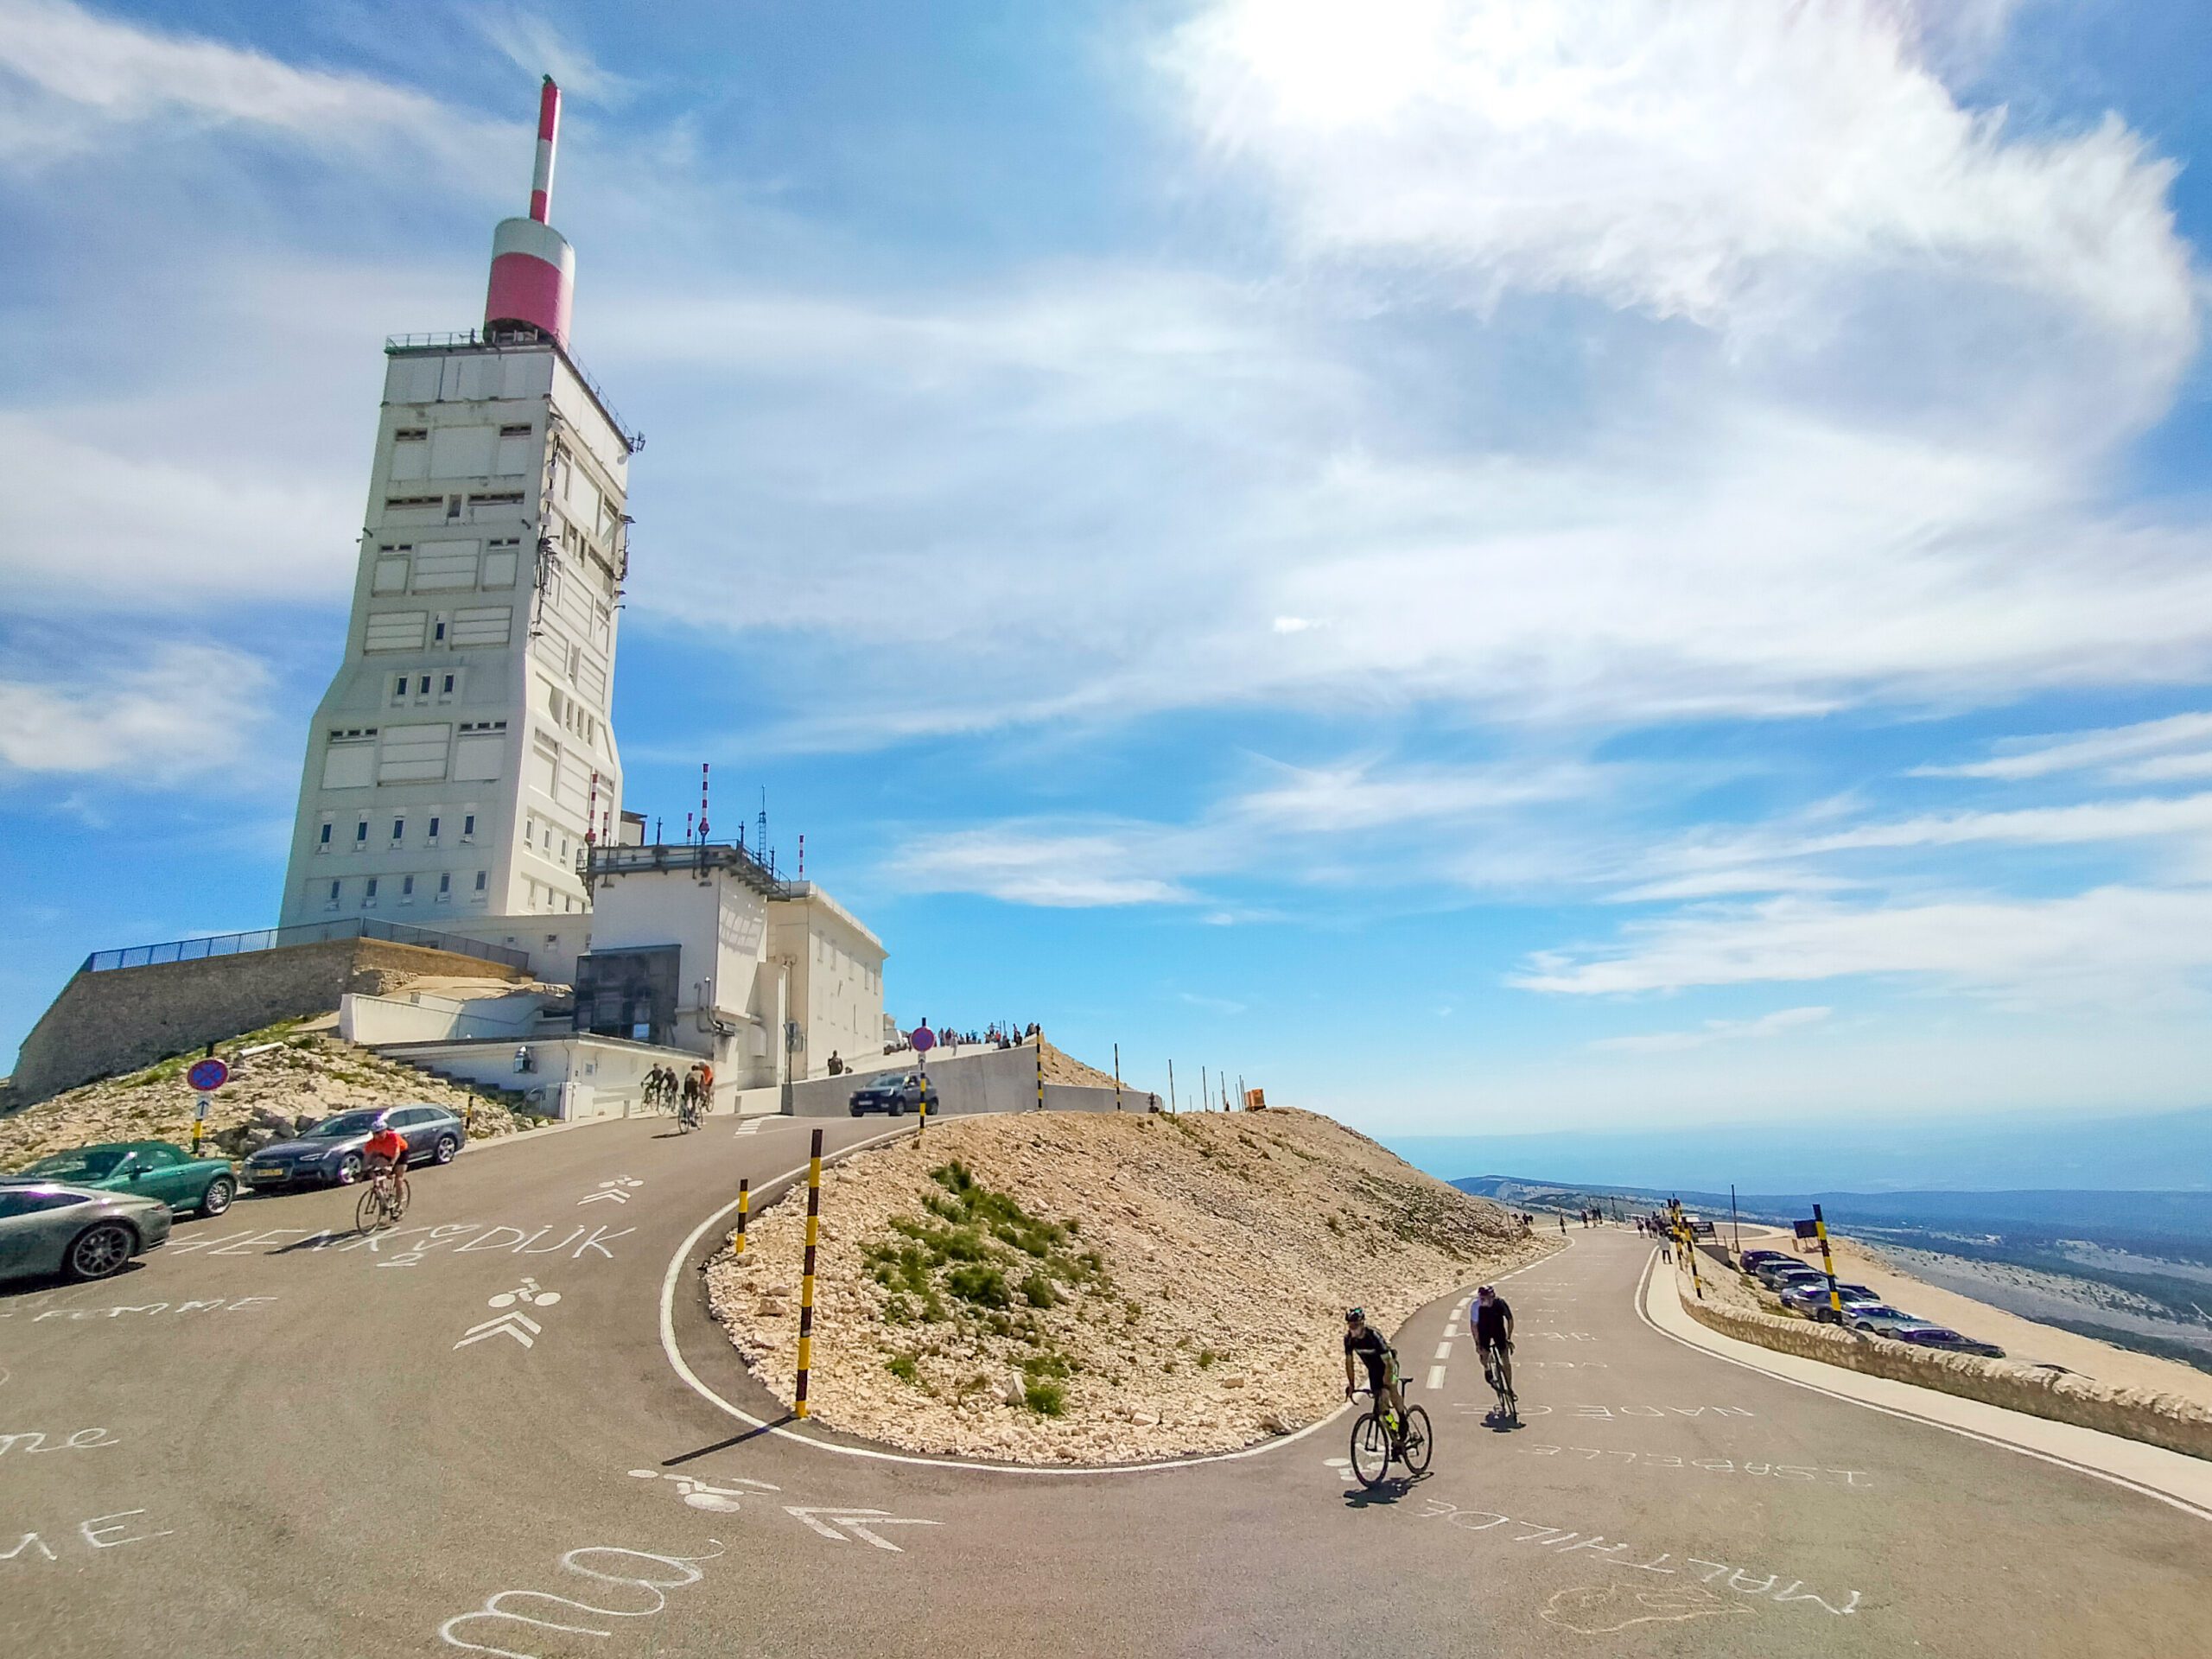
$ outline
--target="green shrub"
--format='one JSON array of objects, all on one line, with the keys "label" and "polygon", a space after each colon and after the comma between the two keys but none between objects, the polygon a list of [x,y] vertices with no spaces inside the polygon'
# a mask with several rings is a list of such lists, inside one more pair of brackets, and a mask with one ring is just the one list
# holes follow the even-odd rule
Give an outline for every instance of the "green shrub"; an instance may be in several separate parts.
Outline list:
[{"label": "green shrub", "polygon": [[957,1299],[981,1306],[1001,1309],[1010,1306],[1011,1298],[1003,1273],[995,1267],[970,1263],[953,1269],[946,1275],[946,1287]]},{"label": "green shrub", "polygon": [[1200,1369],[1208,1369],[1217,1363],[1218,1357],[1215,1351],[1210,1349],[1205,1349],[1198,1354],[1196,1363]]},{"label": "green shrub", "polygon": [[904,1382],[912,1385],[918,1382],[915,1356],[909,1354],[900,1354],[893,1357],[886,1363],[886,1369]]},{"label": "green shrub", "polygon": [[1024,1297],[1031,1306],[1040,1309],[1048,1309],[1060,1304],[1063,1300],[1050,1279],[1041,1273],[1032,1273],[1021,1281],[1020,1288]]},{"label": "green shrub", "polygon": [[1058,1417],[1064,1414],[1065,1405],[1065,1389],[1058,1382],[1038,1381],[1027,1383],[1024,1392],[1025,1402],[1029,1409],[1042,1416]]}]

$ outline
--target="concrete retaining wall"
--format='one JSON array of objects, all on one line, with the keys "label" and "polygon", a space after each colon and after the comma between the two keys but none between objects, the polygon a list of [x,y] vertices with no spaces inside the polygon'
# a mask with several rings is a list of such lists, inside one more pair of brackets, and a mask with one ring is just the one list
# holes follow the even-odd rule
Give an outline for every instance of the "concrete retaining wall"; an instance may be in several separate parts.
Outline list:
[{"label": "concrete retaining wall", "polygon": [[1931,1351],[1823,1324],[1696,1299],[1683,1282],[1681,1304],[1693,1319],[1722,1334],[1783,1352],[2144,1442],[2196,1457],[2212,1459],[2212,1412],[2177,1396],[2110,1387],[2083,1377],[2007,1362]]},{"label": "concrete retaining wall", "polygon": [[380,940],[351,939],[288,946],[257,952],[96,972],[79,970],[23,1041],[11,1082],[10,1109],[36,1103],[84,1083],[127,1071],[285,1020],[328,1013],[350,992],[378,994],[423,976],[515,981],[524,976],[516,969],[468,956]]}]

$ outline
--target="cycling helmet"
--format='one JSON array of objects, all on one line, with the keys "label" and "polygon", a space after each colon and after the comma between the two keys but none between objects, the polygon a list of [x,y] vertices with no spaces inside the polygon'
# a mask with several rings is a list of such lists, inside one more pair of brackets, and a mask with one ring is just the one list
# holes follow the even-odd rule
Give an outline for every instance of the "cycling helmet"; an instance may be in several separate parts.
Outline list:
[{"label": "cycling helmet", "polygon": [[1347,1323],[1363,1322],[1363,1308],[1356,1306],[1348,1309],[1344,1316]]}]

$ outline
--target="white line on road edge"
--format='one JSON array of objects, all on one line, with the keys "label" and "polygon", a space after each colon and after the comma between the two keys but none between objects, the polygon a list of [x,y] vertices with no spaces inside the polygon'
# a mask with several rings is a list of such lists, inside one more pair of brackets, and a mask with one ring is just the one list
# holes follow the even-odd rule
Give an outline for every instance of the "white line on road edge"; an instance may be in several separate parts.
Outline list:
[{"label": "white line on road edge", "polygon": [[1430,1391],[1440,1391],[1444,1386],[1446,1367],[1441,1363],[1431,1366],[1427,1375],[1427,1386]]},{"label": "white line on road edge", "polygon": [[[1633,1294],[1636,1315],[1652,1331],[1706,1356],[1827,1397],[1946,1432],[2045,1462],[2147,1496],[2204,1521],[2212,1521],[2212,1510],[2158,1489],[2097,1467],[1929,1416],[1868,1400],[1787,1375],[1751,1360],[1728,1354],[1662,1327],[1647,1312],[1646,1297],[1659,1258],[1654,1250],[1639,1276]],[[2037,1423],[2054,1421],[2020,1413]]]},{"label": "white line on road edge", "polygon": [[[723,1412],[759,1430],[822,1452],[888,1463],[983,1473],[1046,1477],[1080,1477],[1151,1473],[1253,1458],[1303,1439],[1338,1421],[1351,1407],[1350,1402],[1305,1428],[1238,1450],[1142,1464],[1067,1467],[1014,1465],[901,1453],[828,1441],[758,1418],[723,1398],[695,1373],[680,1353],[673,1329],[673,1297],[684,1265],[705,1234],[739,1206],[734,1198],[704,1218],[678,1246],[664,1274],[660,1299],[660,1338],[665,1358],[679,1376],[695,1393]],[[825,1164],[913,1132],[902,1128],[826,1154]],[[765,1191],[804,1174],[806,1164],[760,1182],[756,1191]],[[1497,1278],[1500,1281],[1555,1260],[1572,1242],[1559,1249]]]}]

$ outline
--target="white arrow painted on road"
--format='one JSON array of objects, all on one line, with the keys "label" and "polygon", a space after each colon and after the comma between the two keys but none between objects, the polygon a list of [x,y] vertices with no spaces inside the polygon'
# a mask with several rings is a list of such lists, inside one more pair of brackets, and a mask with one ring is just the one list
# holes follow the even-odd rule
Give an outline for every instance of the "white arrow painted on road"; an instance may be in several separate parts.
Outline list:
[{"label": "white arrow painted on road", "polygon": [[534,1346],[534,1336],[542,1332],[542,1325],[518,1312],[511,1312],[470,1329],[461,1340],[453,1345],[455,1349],[501,1334],[512,1337],[527,1349]]},{"label": "white arrow painted on road", "polygon": [[[893,1553],[903,1553],[899,1547],[875,1535],[870,1528],[899,1525],[930,1525],[943,1524],[935,1521],[891,1516],[884,1510],[868,1509],[842,1511],[837,1506],[785,1506],[786,1512],[822,1535],[837,1541],[848,1541],[847,1532],[878,1548]],[[827,1522],[816,1516],[827,1516]]]},{"label": "white arrow painted on road", "polygon": [[609,1189],[594,1192],[577,1201],[580,1205],[600,1201],[613,1201],[621,1205],[629,1202],[627,1193],[619,1190]]}]

